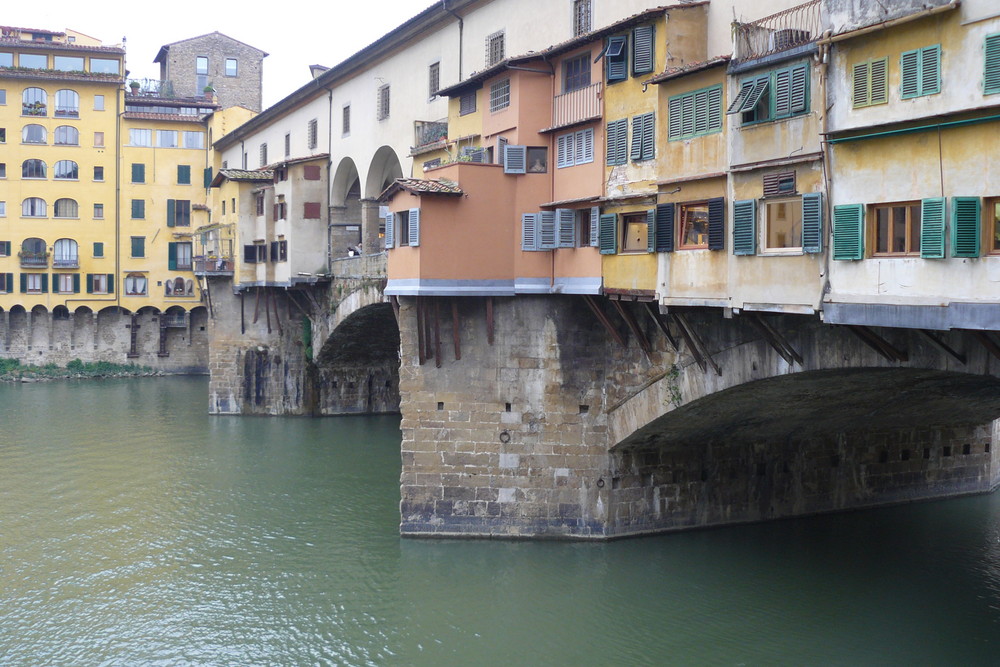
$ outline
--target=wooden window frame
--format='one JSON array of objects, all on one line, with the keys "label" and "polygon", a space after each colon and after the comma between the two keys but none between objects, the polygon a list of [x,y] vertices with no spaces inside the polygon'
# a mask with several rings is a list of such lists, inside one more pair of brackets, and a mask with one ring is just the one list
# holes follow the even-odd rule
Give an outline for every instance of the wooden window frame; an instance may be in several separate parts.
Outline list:
[{"label": "wooden window frame", "polygon": [[562,92],[563,94],[583,89],[591,85],[591,54],[588,50],[588,52],[564,59],[562,62],[562,69],[563,73],[562,82]]},{"label": "wooden window frame", "polygon": [[[620,234],[619,243],[619,254],[645,254],[649,252],[649,211],[633,211],[621,214]],[[630,234],[634,236],[635,240],[630,242]]]},{"label": "wooden window frame", "polygon": [[[803,249],[802,244],[803,219],[802,212],[802,196],[785,196],[762,199],[760,203],[761,207],[760,216],[761,224],[759,225],[761,236],[759,243],[760,254],[801,254]],[[796,239],[797,230],[797,244],[791,245],[771,245],[771,226],[772,216],[771,211],[773,206],[786,206],[788,210],[797,215],[797,221],[793,221],[791,226],[792,238],[792,244]]]},{"label": "wooden window frame", "polygon": [[[920,257],[919,236],[921,221],[921,200],[911,200],[909,201],[889,202],[869,205],[867,215],[869,220],[868,229],[868,245],[871,249],[870,257]],[[906,250],[902,252],[889,250],[879,251],[879,210],[888,210],[891,217],[894,208],[904,208],[905,214],[905,230]],[[914,225],[917,230],[918,247],[912,249],[913,231]],[[888,243],[891,247],[891,238]]]},{"label": "wooden window frame", "polygon": [[459,115],[464,116],[476,112],[477,108],[477,100],[478,90],[473,90],[462,94],[459,99]]},{"label": "wooden window frame", "polygon": [[982,215],[984,235],[983,244],[984,254],[992,256],[1000,256],[1000,196],[995,196],[991,197],[984,197],[982,201],[982,207],[983,211]]},{"label": "wooden window frame", "polygon": [[[688,250],[709,249],[709,200],[705,200],[680,203],[676,204],[675,212],[677,231],[677,241],[676,250]],[[704,224],[703,241],[695,244],[688,244],[684,243],[689,224],[688,216],[697,208],[704,208]]]}]

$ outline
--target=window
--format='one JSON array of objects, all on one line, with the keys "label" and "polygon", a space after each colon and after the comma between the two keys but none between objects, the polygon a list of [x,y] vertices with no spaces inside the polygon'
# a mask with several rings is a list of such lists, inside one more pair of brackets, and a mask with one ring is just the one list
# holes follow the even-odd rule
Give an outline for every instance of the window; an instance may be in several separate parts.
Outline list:
[{"label": "window", "polygon": [[222,214],[224,217],[226,214],[226,207],[227,203],[226,200],[222,200],[221,204]]},{"label": "window", "polygon": [[264,215],[265,209],[265,199],[263,193],[258,193],[255,200],[256,202],[256,215],[260,216]]},{"label": "window", "polygon": [[147,279],[145,275],[137,273],[131,273],[126,275],[125,282],[125,294],[131,296],[145,296],[147,292]]},{"label": "window", "polygon": [[133,163],[131,166],[131,182],[134,184],[140,184],[145,183],[145,165],[141,163]]},{"label": "window", "polygon": [[145,219],[145,202],[141,199],[131,199],[131,219]]},{"label": "window", "polygon": [[280,262],[287,261],[287,240],[279,240],[271,243],[270,246],[270,258],[271,262]]},{"label": "window", "polygon": [[76,268],[79,262],[78,249],[78,245],[76,241],[72,239],[63,238],[56,241],[53,247],[53,264],[54,268]]},{"label": "window", "polygon": [[494,113],[506,108],[510,105],[510,79],[506,78],[499,81],[493,82],[490,87],[490,112]]},{"label": "window", "polygon": [[377,119],[381,121],[388,118],[390,114],[390,86],[388,84],[380,86],[378,89],[377,108]]},{"label": "window", "polygon": [[0,293],[10,293],[14,290],[13,283],[13,273],[0,273]]},{"label": "window", "polygon": [[55,129],[54,138],[54,143],[57,145],[79,145],[79,131],[75,127],[63,125],[65,126],[59,126]]},{"label": "window", "polygon": [[192,266],[192,242],[172,242],[168,244],[168,270],[191,270]]},{"label": "window", "polygon": [[652,245],[651,241],[655,227],[655,211],[623,214],[621,249],[623,253],[631,253],[652,251]]},{"label": "window", "polygon": [[505,57],[505,32],[502,30],[492,33],[486,37],[486,67],[490,67],[502,61]]},{"label": "window", "polygon": [[104,219],[104,205],[101,203],[95,203],[93,206],[93,219]]},{"label": "window", "polygon": [[1000,197],[986,198],[983,206],[985,217],[986,243],[987,252],[991,254],[1000,254]]},{"label": "window", "polygon": [[287,204],[282,199],[275,203],[273,211],[275,220],[283,220],[287,218]]},{"label": "window", "polygon": [[47,206],[45,200],[35,197],[27,198],[22,202],[22,217],[47,217]]},{"label": "window", "polygon": [[130,245],[131,251],[130,257],[135,258],[145,258],[145,237],[138,237],[132,236]]},{"label": "window", "polygon": [[700,249],[709,247],[708,239],[709,233],[709,207],[707,202],[684,204],[678,206],[678,241],[677,248],[682,250],[687,249]]},{"label": "window", "polygon": [[183,137],[183,147],[189,149],[205,149],[205,133],[197,131],[185,131],[182,133]]},{"label": "window", "polygon": [[63,294],[70,294],[79,292],[79,274],[56,274],[54,278],[55,288],[55,292]]},{"label": "window", "polygon": [[46,172],[47,168],[44,161],[37,159],[27,159],[22,164],[22,178],[27,179],[44,179],[48,176]]},{"label": "window", "polygon": [[197,56],[196,59],[196,64],[195,73],[202,75],[207,75],[209,65],[208,58],[203,56]]},{"label": "window", "polygon": [[431,98],[435,97],[440,87],[440,62],[435,62],[430,65],[428,69],[429,95]]},{"label": "window", "polygon": [[234,77],[238,76],[238,63],[237,59],[233,58],[225,58],[225,75],[229,77]]},{"label": "window", "polygon": [[568,59],[563,62],[563,93],[569,92],[587,87],[591,84],[590,54],[586,53],[574,58]]},{"label": "window", "polygon": [[0,144],[6,143],[6,129],[4,128],[0,128]]},{"label": "window", "polygon": [[526,153],[527,159],[527,173],[547,173],[547,147],[527,147]]},{"label": "window", "polygon": [[157,147],[164,148],[178,148],[178,132],[175,130],[157,130]]},{"label": "window", "polygon": [[6,105],[6,89],[0,89],[0,105]]},{"label": "window", "polygon": [[190,226],[190,220],[191,204],[190,200],[179,200],[167,199],[167,227],[185,227]]},{"label": "window", "polygon": [[462,94],[460,97],[459,110],[460,115],[467,115],[476,111],[477,107],[476,101],[477,95],[476,89]]},{"label": "window", "polygon": [[31,87],[24,90],[22,94],[22,115],[31,116],[47,116],[47,94],[44,89]]},{"label": "window", "polygon": [[177,165],[177,184],[187,185],[191,184],[191,165]]},{"label": "window", "polygon": [[53,58],[53,69],[66,72],[84,72],[84,58],[82,57],[56,55]]},{"label": "window", "polygon": [[104,166],[95,166],[93,169],[93,181],[104,181]]},{"label": "window", "polygon": [[259,166],[264,167],[268,162],[267,143],[262,143],[259,148]]},{"label": "window", "polygon": [[103,111],[105,108],[105,100],[104,95],[95,95],[94,100],[93,109],[96,111]]},{"label": "window", "polygon": [[874,236],[873,255],[878,256],[907,255],[919,255],[921,248],[921,202],[902,202],[874,206],[872,210],[874,220],[872,232]]},{"label": "window", "polygon": [[606,78],[608,83],[612,83],[627,80],[627,53],[626,49],[627,37],[623,36],[616,36],[609,39],[604,52]]},{"label": "window", "polygon": [[1000,93],[1000,33],[986,36],[984,44],[984,94],[993,94]]},{"label": "window", "polygon": [[591,4],[591,0],[573,0],[573,13],[572,17],[573,33],[574,37],[590,32],[592,24]]},{"label": "window", "polygon": [[342,109],[342,136],[346,137],[350,134],[351,122],[351,108],[350,104],[345,104]]},{"label": "window", "polygon": [[809,62],[797,64],[743,81],[735,99],[726,114],[742,113],[742,122],[746,124],[774,120],[804,113],[808,111],[809,73]]},{"label": "window", "polygon": [[104,147],[104,132],[94,132],[94,147]]},{"label": "window", "polygon": [[940,45],[935,45],[902,53],[900,63],[900,84],[901,98],[905,99],[939,93],[941,84],[940,65],[941,49]]},{"label": "window", "polygon": [[43,144],[47,143],[47,135],[46,130],[43,126],[35,124],[24,125],[22,132],[22,143]]},{"label": "window", "polygon": [[87,293],[100,294],[105,294],[110,293],[111,274],[87,274]]},{"label": "window", "polygon": [[18,60],[18,64],[21,68],[34,69],[44,69],[48,68],[48,57],[43,54],[35,54],[21,53]]},{"label": "window", "polygon": [[284,135],[284,155],[286,158],[290,156],[291,142],[291,137],[289,132]]},{"label": "window", "polygon": [[887,58],[876,59],[853,65],[853,88],[852,99],[854,108],[858,108],[887,103]]},{"label": "window", "polygon": [[651,112],[649,113],[633,117],[632,122],[633,129],[632,142],[632,151],[630,156],[632,161],[641,161],[653,159],[655,155],[655,113]]},{"label": "window", "polygon": [[308,122],[307,130],[308,148],[311,149],[315,149],[318,144],[318,123],[317,119],[313,119]]},{"label": "window", "polygon": [[4,201],[0,201],[0,217],[6,217],[6,202]]},{"label": "window", "polygon": [[796,197],[792,199],[765,200],[764,205],[764,250],[771,250],[800,249],[802,245],[802,210],[801,199]]},{"label": "window", "polygon": [[118,74],[120,70],[120,66],[119,61],[114,59],[96,58],[90,58],[90,71],[93,73]]},{"label": "window", "polygon": [[54,205],[54,217],[59,218],[79,218],[78,205],[75,200],[68,198],[59,198]]},{"label": "window", "polygon": [[79,170],[78,165],[75,161],[69,160],[62,160],[55,163],[54,168],[54,178],[58,180],[78,180],[79,176]]},{"label": "window", "polygon": [[31,273],[21,273],[22,280],[21,291],[27,293],[42,293],[47,292],[47,274]]},{"label": "window", "polygon": [[79,96],[77,92],[69,89],[57,90],[56,97],[56,102],[55,117],[68,117],[75,118],[79,117]]},{"label": "window", "polygon": [[563,168],[581,164],[590,163],[594,161],[593,128],[583,130],[562,135],[557,137],[557,168]]},{"label": "window", "polygon": [[243,261],[249,264],[262,263],[266,263],[267,259],[267,247],[262,243],[258,243],[254,244],[248,244],[243,246],[244,252],[243,257]]},{"label": "window", "polygon": [[5,179],[6,177],[6,163],[0,163],[0,179]]},{"label": "window", "polygon": [[147,147],[152,146],[152,129],[129,129],[129,146],[142,146]]},{"label": "window", "polygon": [[622,120],[612,121],[607,124],[606,141],[606,162],[608,166],[622,165],[626,164],[628,155],[627,147],[628,137],[628,119],[620,119]]},{"label": "window", "polygon": [[655,211],[655,252],[672,252],[676,250],[691,250],[695,249],[724,250],[725,201],[722,197],[702,201],[658,204]]},{"label": "window", "polygon": [[671,97],[668,102],[668,140],[682,140],[722,131],[722,87],[719,85]]},{"label": "window", "polygon": [[11,254],[11,241],[0,241],[0,257],[9,257]]}]

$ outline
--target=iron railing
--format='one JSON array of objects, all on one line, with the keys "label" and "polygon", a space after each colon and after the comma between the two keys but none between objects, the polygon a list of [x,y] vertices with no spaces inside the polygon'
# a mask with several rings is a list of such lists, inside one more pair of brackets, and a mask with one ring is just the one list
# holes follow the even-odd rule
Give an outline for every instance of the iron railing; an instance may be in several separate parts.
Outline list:
[{"label": "iron railing", "polygon": [[737,23],[735,30],[735,62],[759,58],[793,48],[817,39],[821,31],[821,0],[810,1],[749,23]]},{"label": "iron railing", "polygon": [[232,257],[194,257],[194,272],[204,274],[208,273],[215,274],[231,274],[234,270],[234,262]]},{"label": "iron railing", "polygon": [[601,101],[602,83],[598,82],[580,89],[558,95],[554,98],[552,128],[557,128],[600,117],[601,113]]},{"label": "iron railing", "polygon": [[447,121],[424,121],[416,120],[414,123],[415,143],[413,147],[418,148],[446,140],[448,132],[448,125]]}]

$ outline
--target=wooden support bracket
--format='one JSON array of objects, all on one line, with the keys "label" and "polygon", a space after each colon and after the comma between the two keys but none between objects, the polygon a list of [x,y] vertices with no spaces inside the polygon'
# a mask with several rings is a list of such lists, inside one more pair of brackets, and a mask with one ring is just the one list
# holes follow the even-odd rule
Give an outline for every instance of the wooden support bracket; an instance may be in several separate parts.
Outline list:
[{"label": "wooden support bracket", "polygon": [[594,300],[590,295],[583,295],[583,298],[598,320],[605,328],[615,341],[617,341],[623,348],[628,346],[620,334]]},{"label": "wooden support bracket", "polygon": [[442,364],[440,326],[439,299],[434,299],[434,342],[435,364],[437,368],[440,368]]},{"label": "wooden support bracket", "polygon": [[967,359],[965,355],[958,352],[945,343],[937,334],[925,329],[919,329],[920,333],[930,342],[936,347],[950,356],[963,365],[967,365]]},{"label": "wooden support bracket", "polygon": [[899,350],[883,338],[866,326],[860,325],[846,325],[858,338],[888,361],[903,362],[908,361],[908,353],[904,350]]},{"label": "wooden support bracket", "polygon": [[640,347],[646,356],[648,360],[651,360],[652,351],[649,341],[639,326],[633,314],[629,311],[627,307],[623,306],[620,300],[612,300],[611,302],[615,307],[619,314],[626,323],[638,342]]},{"label": "wooden support bracket", "polygon": [[494,305],[492,296],[486,296],[486,313],[487,335],[487,340],[489,345],[492,346],[494,342]]},{"label": "wooden support bracket", "polygon": [[988,352],[998,359],[1000,359],[1000,347],[994,341],[988,332],[984,331],[978,331],[968,330],[980,343]]},{"label": "wooden support bracket", "polygon": [[459,328],[458,305],[456,299],[451,299],[452,325],[454,348],[455,360],[461,360],[461,351],[459,333]]},{"label": "wooden support bracket", "polygon": [[722,375],[721,369],[712,358],[703,341],[682,313],[672,311],[671,315],[676,322],[696,361],[705,373],[707,372],[706,363],[712,366],[717,375]]},{"label": "wooden support bracket", "polygon": [[652,302],[647,301],[643,304],[647,312],[667,339],[675,352],[679,352],[679,343],[671,333],[667,324],[662,319],[658,311],[658,307]]},{"label": "wooden support bracket", "polygon": [[424,322],[425,314],[423,300],[419,295],[415,297],[416,324],[417,334],[418,357],[419,365],[423,365],[426,361],[425,351]]},{"label": "wooden support bracket", "polygon": [[792,346],[785,337],[760,315],[757,313],[744,313],[747,317],[748,321],[761,333],[763,337],[782,358],[790,365],[794,365],[794,363],[803,364],[803,358]]}]

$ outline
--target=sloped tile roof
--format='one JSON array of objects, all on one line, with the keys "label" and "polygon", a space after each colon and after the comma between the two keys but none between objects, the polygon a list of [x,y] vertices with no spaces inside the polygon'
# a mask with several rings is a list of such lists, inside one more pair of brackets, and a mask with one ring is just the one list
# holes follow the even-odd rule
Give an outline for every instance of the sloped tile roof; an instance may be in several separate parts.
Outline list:
[{"label": "sloped tile roof", "polygon": [[466,194],[460,188],[456,182],[442,179],[432,179],[398,178],[379,195],[378,200],[386,200],[400,190],[404,190],[412,194],[423,195],[451,195],[458,196]]},{"label": "sloped tile roof", "polygon": [[684,76],[690,74],[708,69],[717,65],[725,64],[730,61],[731,55],[722,55],[703,61],[689,63],[679,67],[671,67],[666,69],[661,73],[656,75],[649,79],[646,83],[657,84]]},{"label": "sloped tile roof", "polygon": [[250,170],[228,169],[221,169],[213,179],[211,186],[214,187],[221,185],[222,180],[240,181],[247,182],[268,182],[273,180],[274,176],[274,172],[270,170]]}]

